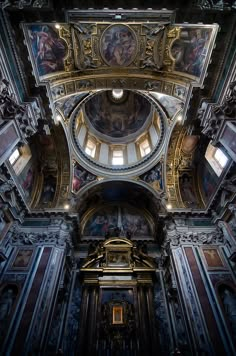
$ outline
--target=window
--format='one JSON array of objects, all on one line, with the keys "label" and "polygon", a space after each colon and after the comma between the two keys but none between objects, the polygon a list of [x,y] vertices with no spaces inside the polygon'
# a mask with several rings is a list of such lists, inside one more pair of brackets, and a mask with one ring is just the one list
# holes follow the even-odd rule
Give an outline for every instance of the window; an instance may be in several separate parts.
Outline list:
[{"label": "window", "polygon": [[113,151],[112,160],[112,164],[115,165],[122,165],[124,164],[123,151],[121,150],[115,150]]},{"label": "window", "polygon": [[14,151],[9,158],[9,161],[11,165],[15,165],[14,164],[20,156],[20,152],[18,148],[14,150]]},{"label": "window", "polygon": [[226,165],[228,161],[228,159],[224,153],[218,148],[217,148],[215,152],[214,157],[218,162],[221,167],[224,168]]},{"label": "window", "polygon": [[209,142],[205,155],[206,160],[208,161],[210,165],[213,169],[217,176],[220,176],[222,172],[228,161],[228,157],[224,154],[220,148],[217,148],[210,144]]},{"label": "window", "polygon": [[93,158],[95,157],[96,148],[96,144],[90,139],[88,139],[86,144],[85,151],[87,154]]},{"label": "window", "polygon": [[151,148],[149,142],[149,141],[150,140],[146,139],[140,143],[140,149],[141,157],[143,157],[150,153],[151,152]]}]

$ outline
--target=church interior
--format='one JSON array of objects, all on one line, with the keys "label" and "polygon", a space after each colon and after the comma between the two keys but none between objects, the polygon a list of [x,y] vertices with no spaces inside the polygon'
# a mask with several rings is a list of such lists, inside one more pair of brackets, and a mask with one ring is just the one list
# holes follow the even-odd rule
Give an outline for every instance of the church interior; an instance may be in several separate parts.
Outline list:
[{"label": "church interior", "polygon": [[187,1],[116,0],[111,5],[109,1],[16,0],[0,0],[0,355],[136,356],[177,355],[187,356],[236,355],[236,60],[236,1],[195,0]]}]

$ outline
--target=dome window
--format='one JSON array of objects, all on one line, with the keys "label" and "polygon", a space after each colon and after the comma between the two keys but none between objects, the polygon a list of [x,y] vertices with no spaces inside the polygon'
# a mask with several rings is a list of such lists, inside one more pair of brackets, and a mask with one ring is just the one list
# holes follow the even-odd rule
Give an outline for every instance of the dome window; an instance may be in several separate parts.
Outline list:
[{"label": "dome window", "polygon": [[88,139],[86,144],[85,151],[87,154],[93,158],[95,157],[96,147],[95,141],[94,143],[91,139]]},{"label": "dome window", "polygon": [[123,151],[121,150],[114,150],[112,156],[112,164],[115,165],[123,165],[124,163]]},{"label": "dome window", "polygon": [[151,149],[150,144],[148,139],[143,140],[140,144],[140,149],[141,157],[143,157],[150,153],[151,151]]}]

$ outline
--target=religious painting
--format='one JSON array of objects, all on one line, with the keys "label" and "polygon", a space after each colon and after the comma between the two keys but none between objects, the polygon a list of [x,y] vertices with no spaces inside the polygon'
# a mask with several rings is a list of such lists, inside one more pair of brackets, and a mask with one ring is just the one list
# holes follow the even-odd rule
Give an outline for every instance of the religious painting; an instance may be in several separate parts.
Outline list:
[{"label": "religious painting", "polygon": [[102,209],[97,212],[96,212],[90,217],[86,223],[83,234],[86,236],[104,236],[110,231],[111,235],[114,232],[117,227],[118,223],[118,211],[117,207],[108,207]]},{"label": "religious painting", "polygon": [[56,108],[58,108],[62,111],[65,118],[69,118],[73,110],[77,105],[86,95],[85,93],[81,93],[83,94],[74,95],[69,97],[69,98],[58,100],[56,103]]},{"label": "religious painting", "polygon": [[28,269],[31,261],[32,260],[33,250],[34,249],[19,249],[17,252],[17,253],[12,264],[12,268],[15,269]]},{"label": "religious painting", "polygon": [[151,103],[142,95],[126,90],[120,99],[117,99],[113,97],[112,91],[104,91],[93,96],[90,100],[85,103],[85,108],[86,118],[90,125],[101,134],[114,138],[123,138],[135,133],[143,128],[143,127],[151,113]]},{"label": "religious painting", "polygon": [[183,86],[176,84],[174,87],[174,95],[178,97],[179,99],[184,100],[185,100],[187,92],[187,88]]},{"label": "religious painting", "polygon": [[154,189],[158,191],[163,190],[164,186],[163,185],[163,178],[162,165],[163,164],[159,163],[146,173],[140,176],[140,179],[151,185]]},{"label": "religious painting", "polygon": [[183,140],[182,144],[181,149],[185,154],[190,154],[194,151],[197,146],[199,140],[199,136],[195,135],[186,135]]},{"label": "religious painting", "polygon": [[221,269],[225,269],[225,266],[221,256],[217,248],[202,248],[202,251],[204,258],[205,263],[208,269],[214,270],[214,269],[218,270]]},{"label": "religious painting", "polygon": [[57,180],[55,176],[51,175],[49,175],[44,178],[44,179],[42,192],[40,200],[40,203],[47,204],[52,202],[54,198],[56,190],[56,184]]},{"label": "religious painting", "polygon": [[86,185],[91,182],[95,180],[96,180],[97,177],[80,166],[79,164],[75,163],[73,173],[72,190],[74,193],[78,193],[79,190]]},{"label": "religious painting", "polygon": [[53,100],[55,100],[66,95],[65,89],[63,84],[59,85],[58,85],[51,88],[51,92]]},{"label": "religious painting", "polygon": [[4,209],[5,204],[3,202],[1,198],[0,203],[0,243],[2,239],[3,239],[7,232],[11,224],[11,221],[9,213],[6,211]]},{"label": "religious painting", "polygon": [[236,126],[234,123],[228,122],[227,122],[223,129],[219,140],[224,146],[227,150],[227,151],[235,162],[236,160]]},{"label": "religious painting", "polygon": [[204,202],[206,205],[215,192],[218,187],[219,179],[216,174],[210,166],[206,160],[204,160],[204,162],[198,167],[201,190],[201,194]]},{"label": "religious painting", "polygon": [[182,199],[185,206],[190,208],[191,207],[196,208],[198,205],[196,194],[193,187],[194,187],[193,180],[192,176],[191,176],[187,174],[183,174],[179,179],[179,187]]},{"label": "religious painting", "polygon": [[123,324],[123,307],[121,306],[115,305],[117,306],[113,306],[112,311],[112,324]]},{"label": "religious painting", "polygon": [[158,100],[161,105],[165,110],[168,116],[168,117],[172,118],[177,112],[183,108],[183,102],[180,100],[172,96],[167,95],[158,93],[152,93],[153,96]]},{"label": "religious painting", "polygon": [[43,76],[60,71],[64,71],[64,59],[67,54],[67,47],[65,41],[59,37],[58,31],[55,27],[51,25],[44,24],[34,25],[36,24],[27,26],[34,63],[39,75],[39,76]]},{"label": "religious painting", "polygon": [[34,171],[33,160],[31,159],[23,170],[18,177],[18,179],[23,190],[26,200],[29,200],[32,192],[33,183],[34,179]]},{"label": "religious painting", "polygon": [[101,38],[100,49],[101,55],[105,62],[110,66],[124,67],[130,65],[133,61],[135,57],[137,50],[137,41],[136,36],[133,30],[129,27],[125,25],[121,24],[116,24],[118,25],[113,25],[107,28],[103,33]]},{"label": "religious painting", "polygon": [[127,208],[122,208],[121,211],[121,215],[122,231],[124,236],[131,237],[139,236],[146,237],[151,235],[151,231],[150,224],[146,216],[139,211],[132,210]]},{"label": "religious painting", "polygon": [[108,251],[107,256],[107,266],[112,267],[128,267],[129,265],[129,252],[127,251]]},{"label": "religious painting", "polygon": [[7,159],[9,155],[11,150],[16,146],[20,139],[19,135],[17,131],[15,123],[13,121],[9,121],[2,129],[0,135],[0,165]]},{"label": "religious painting", "polygon": [[181,29],[180,36],[177,40],[173,42],[171,49],[171,54],[175,61],[174,67],[174,71],[182,72],[196,77],[200,78],[207,58],[211,41],[212,33],[213,29],[204,27],[186,27]]}]

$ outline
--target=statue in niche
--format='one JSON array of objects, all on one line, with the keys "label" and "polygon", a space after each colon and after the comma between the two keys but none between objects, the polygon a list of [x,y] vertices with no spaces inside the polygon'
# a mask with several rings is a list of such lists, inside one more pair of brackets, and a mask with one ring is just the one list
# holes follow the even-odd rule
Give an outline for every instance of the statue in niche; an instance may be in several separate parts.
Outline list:
[{"label": "statue in niche", "polygon": [[225,287],[221,289],[221,293],[220,293],[223,304],[224,309],[227,320],[231,328],[232,334],[234,338],[235,343],[236,341],[236,294],[233,290],[233,289],[227,286],[223,286]]},{"label": "statue in niche", "polygon": [[178,339],[178,346],[181,347],[186,347],[187,345],[186,333],[182,317],[182,315],[178,301],[176,298],[173,302],[173,312],[174,310],[176,328]]},{"label": "statue in niche", "polygon": [[0,297],[0,322],[2,323],[7,320],[7,319],[11,313],[12,309],[17,293],[16,287],[9,285],[7,285],[2,291]]}]

